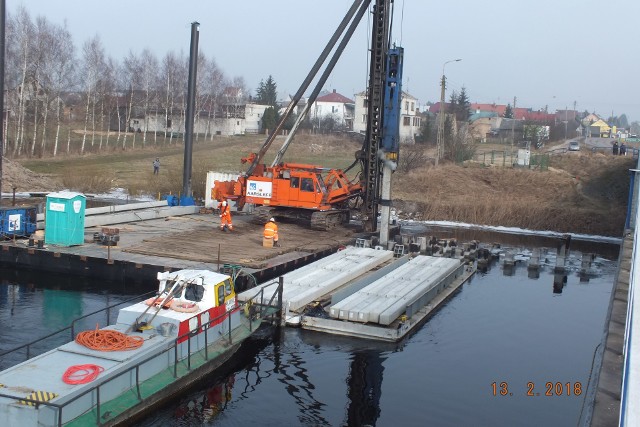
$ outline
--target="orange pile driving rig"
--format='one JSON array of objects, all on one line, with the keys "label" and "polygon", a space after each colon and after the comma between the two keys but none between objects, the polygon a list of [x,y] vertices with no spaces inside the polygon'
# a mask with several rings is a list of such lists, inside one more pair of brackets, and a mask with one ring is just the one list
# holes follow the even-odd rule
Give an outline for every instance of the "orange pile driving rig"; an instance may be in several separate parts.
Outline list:
[{"label": "orange pile driving rig", "polygon": [[[255,205],[260,218],[266,219],[273,217],[308,221],[313,229],[326,230],[349,221],[352,212],[357,209],[366,231],[376,231],[380,206],[387,211],[391,204],[389,191],[391,174],[398,159],[399,145],[399,122],[403,48],[389,47],[392,0],[355,0],[352,5],[300,87],[259,151],[243,159],[243,163],[251,163],[246,172],[235,181],[216,181],[211,192],[212,199],[219,200],[227,199],[236,201],[236,206],[240,211],[248,203]],[[325,168],[320,166],[282,162],[283,156],[298,127],[306,116],[355,30],[370,5],[373,16],[371,34],[372,41],[369,70],[367,126],[362,149],[357,152],[353,164],[344,170]],[[332,50],[333,54],[282,147],[269,167],[262,163],[267,151],[290,117],[298,103]],[[358,163],[361,167],[356,179],[352,183],[345,174]],[[386,170],[388,180],[384,180]]]},{"label": "orange pile driving rig", "polygon": [[[212,191],[212,197],[218,200],[225,199],[235,200],[237,209],[242,209],[247,202],[256,205],[259,217],[265,220],[273,216],[290,219],[309,221],[313,229],[326,230],[340,224],[348,222],[350,217],[350,210],[354,208],[353,204],[360,195],[362,188],[359,183],[351,183],[342,170],[324,168],[320,166],[290,163],[282,163],[268,168],[265,164],[257,164],[250,175],[241,176],[235,181],[216,181]],[[256,155],[252,153],[248,158],[242,158],[243,163],[255,161]]]}]

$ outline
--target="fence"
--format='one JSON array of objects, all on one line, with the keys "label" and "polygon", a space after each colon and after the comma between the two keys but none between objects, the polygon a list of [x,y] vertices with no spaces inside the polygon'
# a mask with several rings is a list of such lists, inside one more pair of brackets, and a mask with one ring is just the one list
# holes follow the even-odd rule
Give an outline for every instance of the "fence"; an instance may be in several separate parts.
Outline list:
[{"label": "fence", "polygon": [[517,166],[532,169],[548,170],[549,164],[550,154],[546,153],[542,154],[530,154],[528,165],[519,164],[517,154],[510,150],[491,150],[488,151],[476,153],[472,160],[485,166],[512,167]]}]

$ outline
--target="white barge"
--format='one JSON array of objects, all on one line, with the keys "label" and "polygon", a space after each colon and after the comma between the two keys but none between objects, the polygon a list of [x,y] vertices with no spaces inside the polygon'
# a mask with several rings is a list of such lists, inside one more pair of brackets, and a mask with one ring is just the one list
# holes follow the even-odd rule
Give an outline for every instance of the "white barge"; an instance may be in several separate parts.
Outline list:
[{"label": "white barge", "polygon": [[[159,287],[157,296],[120,309],[116,324],[78,334],[73,341],[0,372],[0,416],[3,425],[27,427],[85,426],[90,425],[108,426],[128,423],[152,409],[229,360],[238,349],[241,343],[258,328],[267,311],[246,310],[237,300],[231,276],[206,270],[182,270],[174,272],[158,273]],[[261,301],[276,301],[277,295],[261,295]],[[279,311],[276,307],[271,313]]]},{"label": "white barge", "polygon": [[[283,318],[286,324],[307,329],[348,336],[393,342],[401,340],[421,324],[449,297],[475,273],[475,265],[460,259],[417,255],[394,258],[394,253],[390,251],[358,247],[349,247],[344,250],[284,275],[283,280]],[[270,295],[278,284],[272,281],[258,286]],[[239,300],[246,301],[257,293],[255,289],[239,294]]]}]

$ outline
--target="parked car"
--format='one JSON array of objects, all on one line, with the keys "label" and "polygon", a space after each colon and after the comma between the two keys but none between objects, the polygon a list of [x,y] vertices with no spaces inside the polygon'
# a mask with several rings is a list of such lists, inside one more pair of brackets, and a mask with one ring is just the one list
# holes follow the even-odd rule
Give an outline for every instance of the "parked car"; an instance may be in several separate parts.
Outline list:
[{"label": "parked car", "polygon": [[573,140],[569,142],[569,146],[568,150],[571,151],[578,151],[580,150],[580,146],[578,141]]}]

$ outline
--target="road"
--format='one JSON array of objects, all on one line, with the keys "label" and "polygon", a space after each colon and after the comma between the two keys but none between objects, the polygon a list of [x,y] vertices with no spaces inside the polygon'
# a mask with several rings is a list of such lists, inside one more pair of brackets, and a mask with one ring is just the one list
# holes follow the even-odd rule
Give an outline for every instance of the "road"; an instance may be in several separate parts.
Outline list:
[{"label": "road", "polygon": [[[577,138],[570,139],[555,147],[558,149],[564,149],[568,150],[570,141],[574,140],[579,141],[580,146],[582,151],[586,150],[594,152],[606,153],[611,154],[613,144],[616,139],[610,138],[586,137],[575,137]],[[631,155],[634,149],[637,150],[640,148],[640,142],[631,141],[625,141],[625,145],[627,146],[627,155]]]}]

